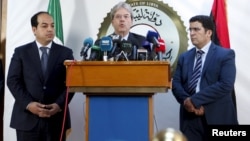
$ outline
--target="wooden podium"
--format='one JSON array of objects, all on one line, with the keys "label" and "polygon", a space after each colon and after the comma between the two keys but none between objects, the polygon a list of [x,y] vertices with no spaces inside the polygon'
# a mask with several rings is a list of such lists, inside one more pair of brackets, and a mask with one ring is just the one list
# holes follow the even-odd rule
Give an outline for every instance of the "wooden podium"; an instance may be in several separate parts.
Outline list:
[{"label": "wooden podium", "polygon": [[171,86],[171,74],[169,62],[163,61],[120,61],[116,62],[92,61],[80,61],[66,60],[64,63],[67,69],[66,80],[66,84],[71,92],[83,92],[86,96],[86,117],[85,121],[86,125],[86,141],[95,141],[99,140],[106,141],[150,141],[152,138],[154,133],[153,128],[153,94],[160,92],[166,92]]}]

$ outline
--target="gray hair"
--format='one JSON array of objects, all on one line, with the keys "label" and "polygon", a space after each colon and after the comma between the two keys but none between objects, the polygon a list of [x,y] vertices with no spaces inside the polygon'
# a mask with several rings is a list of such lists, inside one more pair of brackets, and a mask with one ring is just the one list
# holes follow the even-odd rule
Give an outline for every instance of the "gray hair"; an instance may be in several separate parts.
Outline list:
[{"label": "gray hair", "polygon": [[118,9],[123,8],[127,10],[130,14],[131,15],[131,19],[133,19],[134,16],[133,15],[132,6],[131,8],[130,4],[124,2],[120,2],[114,6],[111,10],[110,14],[111,16],[112,21],[114,17],[114,16]]}]

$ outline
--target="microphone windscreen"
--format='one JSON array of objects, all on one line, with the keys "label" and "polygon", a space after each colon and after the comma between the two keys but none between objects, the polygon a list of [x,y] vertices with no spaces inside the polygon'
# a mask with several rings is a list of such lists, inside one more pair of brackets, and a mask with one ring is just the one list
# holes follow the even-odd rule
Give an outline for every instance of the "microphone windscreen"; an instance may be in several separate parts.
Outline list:
[{"label": "microphone windscreen", "polygon": [[165,42],[163,39],[159,38],[158,40],[159,44],[159,46],[155,48],[155,51],[158,52],[165,52],[166,51],[166,47]]},{"label": "microphone windscreen", "polygon": [[114,35],[110,35],[112,39],[113,40],[117,40],[121,41],[122,37],[120,35],[112,34]]},{"label": "microphone windscreen", "polygon": [[128,41],[123,40],[122,42],[121,40],[121,50],[122,50],[126,53],[131,53],[133,49],[132,47],[132,43]]},{"label": "microphone windscreen", "polygon": [[92,46],[93,44],[93,40],[90,36],[89,38],[85,39],[83,43],[84,46]]},{"label": "microphone windscreen", "polygon": [[96,60],[100,60],[100,56],[101,52],[100,54],[101,50],[100,47],[95,45],[91,47],[91,51],[89,59],[91,61]]},{"label": "microphone windscreen", "polygon": [[150,30],[147,32],[146,40],[147,38],[147,42],[148,41],[152,43],[156,42],[154,40],[159,38],[159,34],[157,32]]},{"label": "microphone windscreen", "polygon": [[100,45],[101,51],[106,51],[104,52],[109,51],[112,49],[112,38],[110,37],[102,37],[100,43]]},{"label": "microphone windscreen", "polygon": [[112,39],[113,45],[112,49],[111,50],[110,55],[113,56],[115,52],[116,51],[120,50],[119,47],[120,49],[120,45],[122,37],[119,35],[114,34],[110,35]]}]

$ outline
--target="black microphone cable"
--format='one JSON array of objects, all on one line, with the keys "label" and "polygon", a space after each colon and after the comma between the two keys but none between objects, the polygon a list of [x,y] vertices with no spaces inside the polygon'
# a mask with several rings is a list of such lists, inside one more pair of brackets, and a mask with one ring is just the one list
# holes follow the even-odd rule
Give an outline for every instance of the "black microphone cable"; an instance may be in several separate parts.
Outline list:
[{"label": "black microphone cable", "polygon": [[[69,86],[67,86],[66,92],[66,96],[64,108],[64,114],[62,124],[62,128],[61,132],[60,141],[62,141],[64,132],[64,128],[65,124],[67,111],[68,103],[69,88]],[[68,71],[68,74],[69,72],[68,76],[71,76],[71,71],[70,71],[72,67],[76,62],[76,60],[74,60],[70,63]],[[68,81],[68,85],[70,81],[69,78],[66,83],[66,85]],[[65,135],[66,137],[66,133],[65,131]],[[70,78],[72,77],[67,77]]]}]

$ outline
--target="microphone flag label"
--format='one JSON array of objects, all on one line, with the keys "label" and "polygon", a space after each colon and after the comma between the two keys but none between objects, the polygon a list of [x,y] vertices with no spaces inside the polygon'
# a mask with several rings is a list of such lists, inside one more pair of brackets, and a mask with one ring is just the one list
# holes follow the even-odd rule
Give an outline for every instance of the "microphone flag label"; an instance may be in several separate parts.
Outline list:
[{"label": "microphone flag label", "polygon": [[100,45],[101,51],[102,51],[106,52],[111,50],[112,46],[113,46],[112,43],[112,39],[109,37],[103,37],[102,36]]}]

